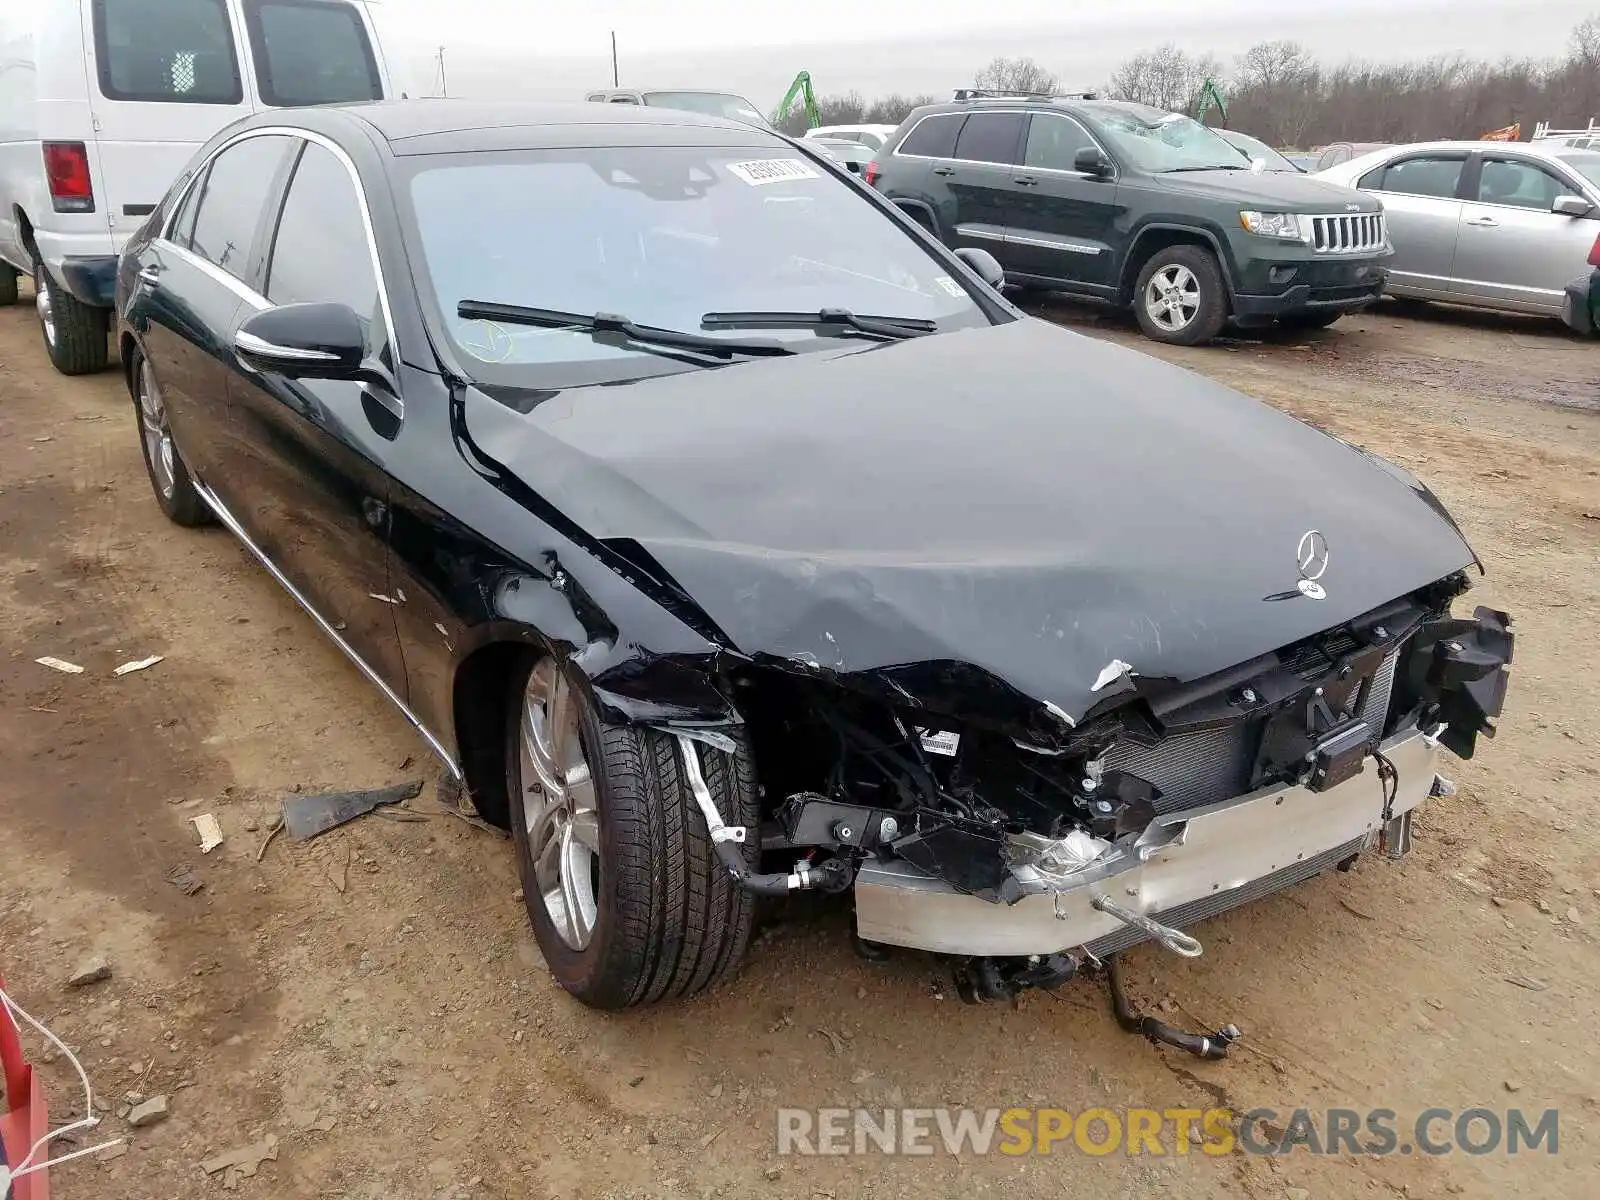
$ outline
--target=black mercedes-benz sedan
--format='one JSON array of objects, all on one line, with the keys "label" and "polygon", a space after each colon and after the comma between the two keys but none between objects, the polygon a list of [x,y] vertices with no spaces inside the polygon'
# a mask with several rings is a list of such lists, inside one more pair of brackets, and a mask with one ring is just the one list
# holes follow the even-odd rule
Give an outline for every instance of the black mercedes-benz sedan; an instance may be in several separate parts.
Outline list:
[{"label": "black mercedes-benz sedan", "polygon": [[969,1000],[1049,986],[1145,937],[1194,955],[1200,920],[1381,846],[1403,852],[1416,806],[1449,790],[1434,769],[1442,747],[1465,757],[1500,712],[1512,642],[1504,613],[1451,614],[1479,563],[1439,501],[1410,474],[1196,375],[1025,316],[1000,297],[998,268],[982,251],[953,254],[819,151],[765,130],[690,113],[589,105],[527,107],[414,102],[260,114],[214,137],[126,249],[118,280],[119,338],[156,500],[177,525],[223,524],[414,725],[487,820],[511,827],[534,931],[553,974],[582,1002],[611,1009],[691,994],[734,971],[747,945],[756,897],[812,889],[852,894],[858,939],[950,955]]}]

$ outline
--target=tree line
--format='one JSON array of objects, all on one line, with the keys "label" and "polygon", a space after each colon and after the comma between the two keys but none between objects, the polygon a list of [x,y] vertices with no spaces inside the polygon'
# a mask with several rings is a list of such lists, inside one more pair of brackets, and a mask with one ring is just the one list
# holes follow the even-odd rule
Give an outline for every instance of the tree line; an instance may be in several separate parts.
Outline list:
[{"label": "tree line", "polygon": [[[1121,63],[1098,93],[1195,115],[1206,80],[1219,84],[1227,103],[1227,125],[1283,148],[1308,149],[1339,141],[1407,142],[1446,138],[1476,138],[1487,132],[1520,123],[1524,141],[1540,120],[1561,128],[1582,127],[1600,116],[1600,18],[1597,14],[1573,28],[1565,56],[1546,60],[1506,60],[1494,63],[1454,55],[1401,63],[1350,62],[1325,66],[1302,44],[1287,40],[1260,42],[1228,64],[1213,53],[1187,51],[1170,42]],[[817,100],[823,124],[899,123],[914,106],[935,102],[935,96],[886,96],[870,102],[856,92]],[[1061,81],[1030,58],[999,58],[975,74],[975,88],[1055,92]],[[804,113],[787,113],[780,127],[793,134],[805,130]],[[1206,119],[1220,125],[1222,118],[1213,107]]]}]

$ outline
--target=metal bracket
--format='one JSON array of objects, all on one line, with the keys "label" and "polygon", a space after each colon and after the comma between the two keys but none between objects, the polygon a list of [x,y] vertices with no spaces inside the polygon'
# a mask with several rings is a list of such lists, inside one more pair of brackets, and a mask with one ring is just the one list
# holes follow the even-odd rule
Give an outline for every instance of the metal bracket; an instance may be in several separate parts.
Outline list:
[{"label": "metal bracket", "polygon": [[1201,944],[1193,937],[1142,914],[1136,913],[1122,907],[1103,895],[1097,895],[1091,899],[1091,907],[1149,934],[1166,948],[1181,956],[1192,958],[1202,956],[1203,950]]}]

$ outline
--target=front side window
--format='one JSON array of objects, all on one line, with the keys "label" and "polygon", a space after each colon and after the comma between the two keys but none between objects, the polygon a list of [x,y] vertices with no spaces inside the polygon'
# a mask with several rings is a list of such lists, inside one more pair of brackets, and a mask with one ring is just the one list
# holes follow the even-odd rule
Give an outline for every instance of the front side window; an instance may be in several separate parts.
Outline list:
[{"label": "front side window", "polygon": [[266,135],[245,139],[222,151],[212,162],[199,202],[190,247],[191,251],[243,281],[248,277],[249,256],[261,218],[264,198],[270,193],[275,176],[295,140],[283,135]]},{"label": "front side window", "polygon": [[1086,106],[1100,130],[1109,140],[1118,156],[1151,173],[1214,170],[1249,170],[1248,165],[1241,153],[1209,128],[1185,116],[1144,105],[1128,103],[1113,104],[1105,103]]},{"label": "front side window", "polygon": [[1520,160],[1484,158],[1481,167],[1477,200],[1482,203],[1527,208],[1549,212],[1557,196],[1570,194],[1571,188],[1538,165]]},{"label": "front side window", "polygon": [[1096,144],[1083,128],[1068,118],[1047,114],[1035,114],[1031,120],[1024,155],[1024,165],[1028,167],[1075,172],[1075,158],[1079,150],[1097,148]]},{"label": "front side window", "polygon": [[403,160],[410,168],[408,234],[418,242],[418,277],[425,299],[431,291],[441,327],[483,381],[528,386],[567,386],[640,377],[688,367],[578,331],[461,319],[456,312],[461,300],[485,301],[579,314],[621,314],[644,326],[736,339],[778,339],[800,351],[872,344],[821,336],[814,329],[704,330],[705,315],[718,312],[816,313],[828,307],[865,315],[933,320],[942,330],[989,324],[984,311],[944,264],[849,184],[781,144],[743,148],[644,147],[590,148],[432,156]]},{"label": "front side window", "polygon": [[1371,190],[1438,198],[1455,198],[1465,160],[1461,157],[1422,156],[1406,159],[1369,173],[1361,182],[1360,186]]},{"label": "front side window", "polygon": [[954,156],[956,141],[965,118],[963,114],[932,115],[920,121],[907,135],[895,152],[902,155],[935,158],[949,158]]},{"label": "front side window", "polygon": [[287,193],[269,262],[266,295],[276,305],[303,303],[346,303],[369,327],[380,318],[379,287],[358,192],[346,167],[333,153],[318,143],[306,144]]},{"label": "front side window", "polygon": [[92,11],[98,75],[102,94],[110,100],[234,105],[242,102],[243,96],[233,34],[224,0],[95,0]]},{"label": "front side window", "polygon": [[980,113],[969,116],[956,141],[954,157],[960,160],[1010,165],[1015,163],[1024,117],[1017,113]]},{"label": "front side window", "polygon": [[264,103],[278,108],[382,99],[382,85],[366,30],[358,11],[348,3],[317,0],[252,0],[246,11],[259,90]]}]

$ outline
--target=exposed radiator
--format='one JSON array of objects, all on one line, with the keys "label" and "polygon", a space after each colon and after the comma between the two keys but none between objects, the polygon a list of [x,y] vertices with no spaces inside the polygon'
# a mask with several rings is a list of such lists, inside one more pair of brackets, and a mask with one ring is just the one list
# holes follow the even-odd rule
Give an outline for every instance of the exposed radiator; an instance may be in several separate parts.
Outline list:
[{"label": "exposed radiator", "polygon": [[[1105,757],[1105,769],[1126,771],[1154,785],[1162,792],[1155,806],[1159,815],[1223,801],[1248,792],[1257,741],[1245,721],[1222,728],[1170,737],[1148,747],[1123,743],[1112,748]],[[1391,652],[1378,671],[1356,716],[1380,731],[1387,716],[1398,654]]]}]

